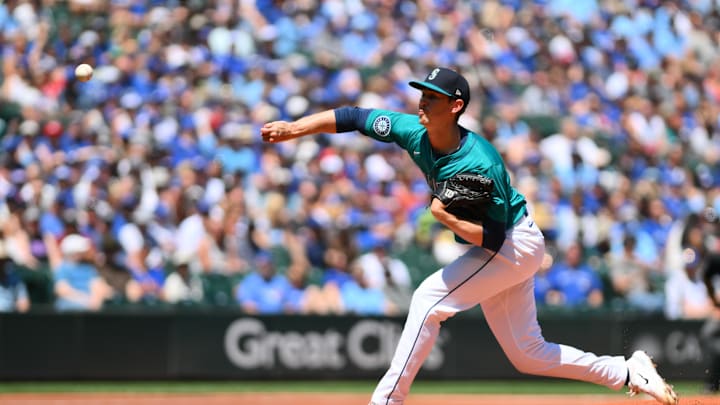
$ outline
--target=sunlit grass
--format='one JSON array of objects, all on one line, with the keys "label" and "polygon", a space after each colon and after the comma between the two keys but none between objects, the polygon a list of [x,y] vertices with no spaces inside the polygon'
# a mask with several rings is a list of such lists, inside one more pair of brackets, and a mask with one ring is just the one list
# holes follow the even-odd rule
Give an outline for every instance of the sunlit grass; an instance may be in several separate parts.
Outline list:
[{"label": "sunlit grass", "polygon": [[[376,382],[367,380],[355,381],[314,380],[310,381],[303,380],[279,381],[125,381],[121,382],[105,381],[0,382],[0,393],[20,392],[28,393],[75,392],[128,392],[151,393],[208,393],[233,392],[372,392]],[[500,394],[599,394],[613,392],[604,387],[586,383],[560,380],[545,380],[493,381],[483,380],[439,381],[419,380],[412,386],[412,392],[417,393]],[[683,381],[673,383],[680,394],[695,395],[701,391],[702,383],[693,381]]]}]

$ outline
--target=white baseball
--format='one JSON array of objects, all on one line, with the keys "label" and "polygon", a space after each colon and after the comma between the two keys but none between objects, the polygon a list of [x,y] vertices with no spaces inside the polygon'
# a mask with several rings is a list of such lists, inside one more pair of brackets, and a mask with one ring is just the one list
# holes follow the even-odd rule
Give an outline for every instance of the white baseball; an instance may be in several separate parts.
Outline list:
[{"label": "white baseball", "polygon": [[86,64],[81,64],[76,67],[75,71],[75,75],[77,79],[84,82],[89,80],[92,77],[93,73],[93,69],[90,65]]}]

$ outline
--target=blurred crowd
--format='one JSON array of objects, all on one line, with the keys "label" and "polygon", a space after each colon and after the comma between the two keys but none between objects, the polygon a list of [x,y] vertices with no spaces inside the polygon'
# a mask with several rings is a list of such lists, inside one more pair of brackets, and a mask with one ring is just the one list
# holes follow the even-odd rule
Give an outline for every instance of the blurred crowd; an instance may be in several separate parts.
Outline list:
[{"label": "blurred crowd", "polygon": [[[680,318],[706,316],[712,308],[694,273],[718,247],[718,214],[720,207],[720,2],[714,0],[498,0],[476,1],[450,0],[187,0],[11,0],[0,3],[0,132],[1,310],[16,312],[49,305],[59,310],[91,310],[124,305],[218,305],[238,307],[249,313],[358,314],[402,314],[406,309],[414,286],[465,249],[428,214],[428,189],[422,176],[401,149],[351,133],[326,135],[274,145],[262,144],[258,128],[269,120],[296,118],[314,111],[347,105],[415,112],[420,94],[406,84],[437,66],[455,67],[469,79],[474,96],[460,124],[483,134],[503,153],[515,185],[528,198],[529,210],[547,238],[548,254],[535,286],[539,306],[558,309],[629,308]],[[75,81],[73,68],[83,62],[96,68],[90,82]]]}]

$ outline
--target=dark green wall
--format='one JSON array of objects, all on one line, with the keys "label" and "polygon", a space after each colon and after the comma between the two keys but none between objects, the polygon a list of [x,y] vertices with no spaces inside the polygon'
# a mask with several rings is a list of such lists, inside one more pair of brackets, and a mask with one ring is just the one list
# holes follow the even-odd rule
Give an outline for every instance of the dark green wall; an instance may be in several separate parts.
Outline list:
[{"label": "dark green wall", "polygon": [[[343,378],[379,378],[389,361],[404,320],[400,318],[314,317],[303,316],[251,317],[231,311],[136,312],[72,314],[40,313],[0,315],[0,380],[81,379],[132,379]],[[703,356],[698,343],[699,322],[669,322],[660,318],[611,315],[568,316],[542,317],[540,321],[547,340],[574,345],[597,354],[630,354],[636,348],[641,347],[653,354],[665,378],[703,379]],[[424,378],[526,378],[514,370],[502,353],[483,319],[476,316],[460,316],[447,321],[442,329],[439,341],[421,373]]]}]

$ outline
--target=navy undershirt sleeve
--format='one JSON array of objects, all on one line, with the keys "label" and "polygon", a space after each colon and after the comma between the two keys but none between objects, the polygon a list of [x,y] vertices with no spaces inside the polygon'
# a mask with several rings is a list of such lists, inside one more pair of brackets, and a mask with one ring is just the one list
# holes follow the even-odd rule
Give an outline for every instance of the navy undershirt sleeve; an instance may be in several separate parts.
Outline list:
[{"label": "navy undershirt sleeve", "polygon": [[334,110],[336,122],[336,132],[347,132],[355,130],[362,131],[365,129],[365,124],[371,111],[370,109],[355,107],[341,107]]}]

